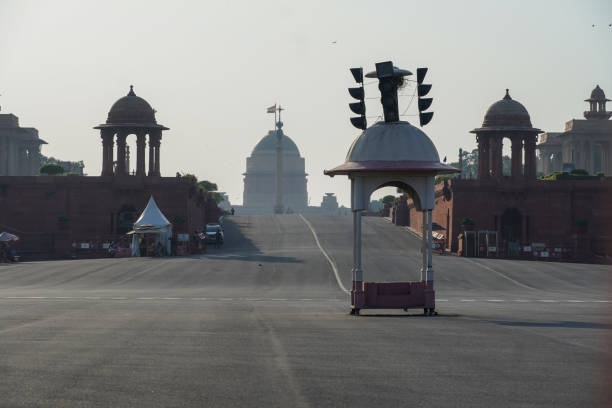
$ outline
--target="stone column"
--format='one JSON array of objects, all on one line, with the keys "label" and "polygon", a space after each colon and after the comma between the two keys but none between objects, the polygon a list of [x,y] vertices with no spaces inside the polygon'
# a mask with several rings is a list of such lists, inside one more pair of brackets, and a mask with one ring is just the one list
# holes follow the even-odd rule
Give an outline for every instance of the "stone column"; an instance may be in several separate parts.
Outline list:
[{"label": "stone column", "polygon": [[160,147],[161,137],[157,138],[157,143],[155,147],[155,173],[156,177],[161,175],[160,170]]},{"label": "stone column", "polygon": [[491,160],[490,166],[492,171],[491,171],[493,178],[502,179],[503,175],[503,163],[502,158],[503,146],[502,137],[499,135],[493,135],[490,139],[491,146],[490,150],[491,152],[490,156]]},{"label": "stone column", "polygon": [[524,136],[525,156],[525,178],[528,180],[536,180],[536,140],[537,136],[535,135]]},{"label": "stone column", "polygon": [[156,137],[154,133],[149,133],[149,164],[148,175],[153,177],[155,169],[154,151],[155,137]]},{"label": "stone column", "polygon": [[117,136],[117,160],[116,175],[127,175],[126,162],[126,140],[127,134],[123,133],[119,133]]},{"label": "stone column", "polygon": [[478,178],[482,180],[484,179],[488,179],[490,175],[489,160],[489,138],[483,134],[479,134],[481,135],[477,135],[478,149]]},{"label": "stone column", "polygon": [[145,161],[146,139],[146,133],[142,132],[137,134],[137,155],[136,172],[136,176],[146,176],[145,167]]},{"label": "stone column", "polygon": [[513,180],[518,180],[522,178],[522,156],[523,142],[520,136],[511,136],[511,176]]},{"label": "stone column", "polygon": [[611,142],[607,142],[607,148],[605,151],[605,168],[604,173],[607,175],[612,175],[612,144]]},{"label": "stone column", "polygon": [[115,132],[111,129],[102,129],[101,134],[103,149],[102,176],[109,176],[113,175],[113,159],[114,155],[113,150],[114,142],[113,137]]},{"label": "stone column", "polygon": [[160,169],[159,165],[160,159],[160,155],[159,150],[161,138],[161,131],[156,130],[149,132],[149,176],[160,176]]}]

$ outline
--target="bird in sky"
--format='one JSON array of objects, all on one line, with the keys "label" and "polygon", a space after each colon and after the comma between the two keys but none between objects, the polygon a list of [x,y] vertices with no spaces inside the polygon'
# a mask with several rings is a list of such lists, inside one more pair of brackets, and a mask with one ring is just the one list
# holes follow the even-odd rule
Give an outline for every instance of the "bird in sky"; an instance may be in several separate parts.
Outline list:
[{"label": "bird in sky", "polygon": [[337,42],[337,40],[335,40],[330,43],[332,44],[336,44]]}]

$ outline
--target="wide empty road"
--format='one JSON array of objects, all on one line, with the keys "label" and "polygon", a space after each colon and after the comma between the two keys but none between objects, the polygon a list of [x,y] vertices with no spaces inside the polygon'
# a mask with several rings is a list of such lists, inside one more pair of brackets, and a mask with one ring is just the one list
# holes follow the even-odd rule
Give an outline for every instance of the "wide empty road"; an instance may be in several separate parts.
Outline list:
[{"label": "wide empty road", "polygon": [[[349,316],[349,299],[343,288],[350,288],[351,248],[351,219],[347,217],[285,215],[233,217],[226,222],[226,245],[198,257],[83,260],[0,264],[0,406],[5,407],[389,407],[610,407],[612,340],[611,270],[610,266],[459,258],[451,256],[434,256],[438,317],[423,317],[421,311],[364,311],[362,316]],[[364,219],[364,267],[366,281],[416,280],[419,275],[419,241],[409,232],[377,217]]]}]

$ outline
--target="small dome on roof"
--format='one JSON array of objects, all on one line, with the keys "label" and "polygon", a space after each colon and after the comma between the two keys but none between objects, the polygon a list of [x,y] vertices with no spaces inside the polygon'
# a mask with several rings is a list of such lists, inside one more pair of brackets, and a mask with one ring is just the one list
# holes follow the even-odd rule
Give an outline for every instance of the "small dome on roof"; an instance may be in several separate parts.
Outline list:
[{"label": "small dome on roof", "polygon": [[108,114],[106,124],[156,124],[155,112],[148,102],[134,93],[133,86],[130,86],[130,90],[127,96],[118,99],[112,106]]},{"label": "small dome on roof", "polygon": [[418,128],[405,121],[389,122],[379,122],[364,131],[361,136],[354,141],[346,157],[346,162],[381,161],[406,161],[439,162],[439,156],[436,147],[426,134]]},{"label": "small dome on roof", "polygon": [[520,103],[512,99],[509,94],[509,90],[506,88],[506,94],[503,99],[496,102],[490,106],[485,115],[482,126],[483,128],[492,127],[532,127],[529,114],[525,107]]},{"label": "small dome on roof", "polygon": [[[259,153],[268,153],[276,151],[276,131],[269,131],[267,135],[262,138],[257,144],[252,151],[252,155],[255,155]],[[286,153],[294,153],[299,155],[299,150],[297,146],[293,140],[283,133],[282,137],[281,142],[282,151]]]},{"label": "small dome on roof", "polygon": [[608,101],[606,98],[604,91],[598,85],[592,90],[590,98],[586,101]]}]

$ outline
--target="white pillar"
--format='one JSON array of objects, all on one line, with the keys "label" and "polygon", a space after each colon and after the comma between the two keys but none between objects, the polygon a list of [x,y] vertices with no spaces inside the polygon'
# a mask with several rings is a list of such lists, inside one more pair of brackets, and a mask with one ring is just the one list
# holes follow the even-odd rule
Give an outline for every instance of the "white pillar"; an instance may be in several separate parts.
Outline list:
[{"label": "white pillar", "polygon": [[432,214],[432,210],[428,210],[427,213],[428,218],[427,231],[427,270],[426,281],[430,281],[433,282],[434,276],[432,265],[432,256],[433,240],[432,227],[433,221]]},{"label": "white pillar", "polygon": [[424,210],[422,212],[422,260],[421,277],[421,281],[425,281],[427,276],[428,260],[427,239],[428,241],[427,212],[428,211]]},{"label": "white pillar", "polygon": [[355,282],[363,282],[363,273],[361,263],[361,210],[359,210],[354,212],[355,232]]}]

